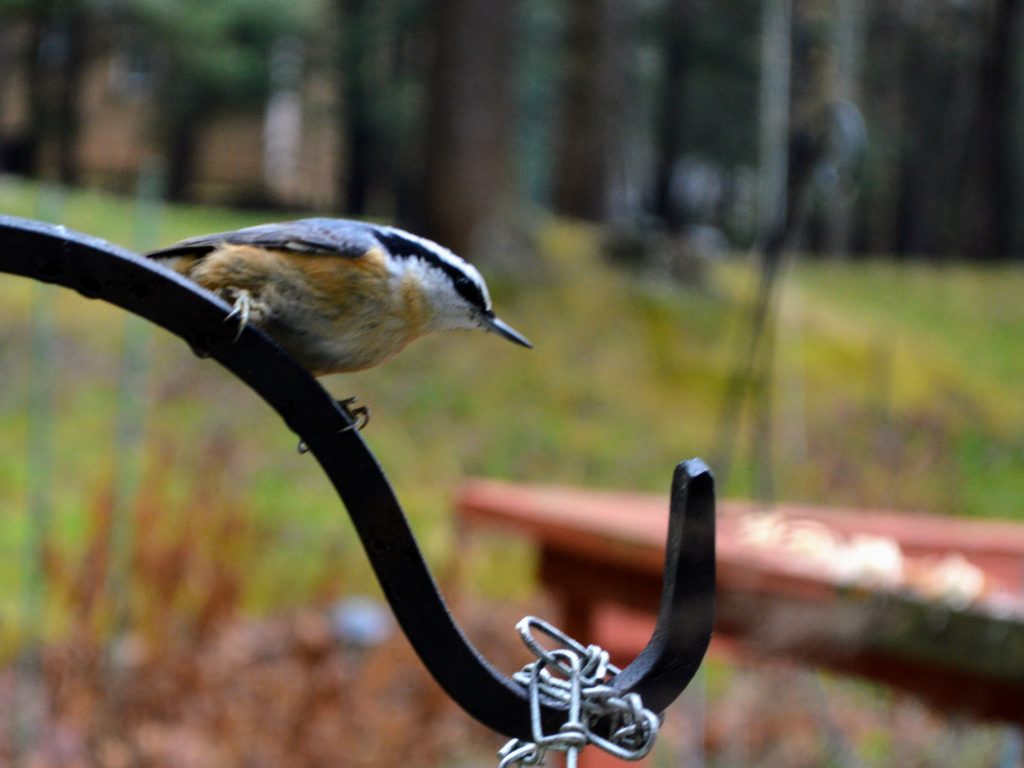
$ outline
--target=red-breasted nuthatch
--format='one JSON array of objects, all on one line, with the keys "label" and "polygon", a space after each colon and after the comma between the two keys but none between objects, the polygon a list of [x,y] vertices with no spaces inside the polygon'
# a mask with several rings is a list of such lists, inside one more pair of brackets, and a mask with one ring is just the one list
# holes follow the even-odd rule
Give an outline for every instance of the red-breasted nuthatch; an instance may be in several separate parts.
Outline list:
[{"label": "red-breasted nuthatch", "polygon": [[256,226],[235,231],[192,238],[146,255],[166,262],[170,267],[231,303],[242,327],[251,321],[281,343],[294,358],[316,375],[362,370],[389,360],[414,339],[434,331],[475,328],[490,331],[522,346],[533,347],[527,339],[495,316],[484,279],[472,265],[436,243],[393,227],[340,219],[314,218]]}]

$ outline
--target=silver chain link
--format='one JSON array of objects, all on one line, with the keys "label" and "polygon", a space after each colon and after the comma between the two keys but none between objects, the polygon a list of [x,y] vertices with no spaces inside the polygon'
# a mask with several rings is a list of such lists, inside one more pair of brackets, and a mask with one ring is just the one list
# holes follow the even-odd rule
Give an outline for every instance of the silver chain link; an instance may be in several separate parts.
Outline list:
[{"label": "silver chain link", "polygon": [[[576,768],[578,755],[590,743],[622,760],[635,761],[647,756],[653,746],[661,723],[660,717],[644,707],[638,694],[619,695],[609,683],[621,670],[610,663],[608,652],[596,645],[584,646],[550,624],[536,617],[527,616],[515,626],[525,645],[538,658],[513,675],[513,679],[527,688],[529,696],[532,741],[512,739],[498,752],[499,768],[542,765],[547,751],[566,752],[566,768]],[[541,697],[566,705],[567,719],[557,732],[544,735],[541,720]],[[595,734],[592,727],[599,721],[613,723],[608,738]],[[535,631],[543,634],[561,646],[551,650],[544,648],[535,637]]]}]

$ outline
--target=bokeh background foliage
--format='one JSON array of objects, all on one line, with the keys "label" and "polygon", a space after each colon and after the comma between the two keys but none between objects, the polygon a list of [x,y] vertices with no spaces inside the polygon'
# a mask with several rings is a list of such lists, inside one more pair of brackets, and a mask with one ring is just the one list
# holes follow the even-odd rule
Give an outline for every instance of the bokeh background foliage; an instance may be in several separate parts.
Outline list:
[{"label": "bokeh background foliage", "polygon": [[[365,437],[384,465],[458,614],[487,653],[510,669],[524,662],[509,635],[518,615],[547,607],[531,581],[532,550],[520,540],[460,538],[450,516],[454,490],[467,475],[665,492],[675,462],[699,454],[713,464],[724,496],[1019,519],[1024,485],[1024,296],[1020,18],[1020,0],[738,0],[524,0],[514,3],[461,0],[206,0],[0,0],[0,212],[54,221],[141,251],[191,235],[307,214],[348,215],[398,223],[447,243],[482,266],[500,315],[537,343],[532,353],[471,333],[422,340],[381,369],[324,381],[339,398],[355,395],[373,411]],[[6,277],[0,292],[0,758],[78,765],[408,764],[461,765],[489,757],[495,741],[446,705],[398,638],[356,648],[332,620],[340,600],[377,589],[332,489],[278,418],[226,374],[162,332],[71,293]],[[719,765],[1013,764],[1012,742],[996,729],[940,718],[892,693],[834,678],[712,661],[701,680],[699,711],[674,720]],[[763,344],[740,401],[725,397],[740,368],[771,233],[789,220]]]},{"label": "bokeh background foliage", "polygon": [[[496,270],[492,285],[498,307],[538,343],[534,352],[523,352],[468,333],[423,340],[379,370],[324,381],[337,396],[357,395],[373,409],[366,437],[390,473],[430,553],[442,560],[451,557],[450,496],[460,477],[477,474],[525,480],[664,491],[674,462],[688,455],[715,456],[721,423],[720,402],[755,280],[744,261],[710,263],[698,285],[684,285],[610,266],[602,257],[600,229],[552,221],[543,228],[530,269]],[[777,486],[788,501],[1016,517],[1024,451],[1019,426],[1024,415],[1017,389],[1024,363],[1013,352],[1024,316],[1017,300],[1024,278],[1012,265],[991,266],[804,262],[790,271],[780,307],[773,400],[777,422],[771,456]],[[211,440],[230,445],[231,494],[279,539],[254,563],[252,600],[264,607],[292,599],[316,581],[318,569],[344,548],[352,578],[368,578],[337,503],[315,463],[293,451],[294,440],[274,414],[211,363],[194,358],[185,345],[154,332],[148,373],[140,382],[151,405],[142,413],[141,462],[157,461],[167,486],[185,494],[195,467],[191,446],[201,455]],[[54,297],[57,431],[55,505],[68,519],[53,529],[68,542],[81,541],[86,515],[79,497],[83,488],[97,491],[112,481],[124,323],[119,311],[59,290]],[[18,508],[25,492],[26,399],[33,383],[28,373],[30,284],[11,277],[2,285],[5,336],[4,469],[8,508]],[[92,191],[69,195],[60,220],[75,228],[130,241],[133,203]],[[167,241],[194,231],[225,229],[266,219],[269,214],[183,206],[166,208],[161,225]],[[41,190],[32,184],[8,180],[0,193],[4,210],[31,214]],[[738,464],[727,480],[725,495],[752,494],[753,454],[741,438]],[[21,515],[5,517],[8,576],[17,581]]]}]

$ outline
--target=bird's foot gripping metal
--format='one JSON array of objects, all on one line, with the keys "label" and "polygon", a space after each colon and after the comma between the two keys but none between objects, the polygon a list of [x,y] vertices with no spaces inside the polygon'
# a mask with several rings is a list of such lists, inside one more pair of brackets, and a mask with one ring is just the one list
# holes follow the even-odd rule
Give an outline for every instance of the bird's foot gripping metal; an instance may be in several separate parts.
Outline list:
[{"label": "bird's foot gripping metal", "polygon": [[368,407],[364,405],[357,405],[358,399],[355,397],[350,397],[337,401],[338,407],[342,409],[352,422],[346,429],[354,429],[361,431],[368,425],[370,418],[370,411]]},{"label": "bird's foot gripping metal", "polygon": [[[370,418],[370,411],[368,406],[355,404],[359,401],[356,397],[350,397],[336,401],[336,406],[347,416],[348,424],[340,431],[347,431],[354,430],[361,431],[368,425]],[[304,454],[309,452],[309,448],[304,440],[300,440],[298,444],[297,449],[300,454]]]},{"label": "bird's foot gripping metal", "polygon": [[[232,309],[216,296],[159,264],[101,240],[38,222],[0,215],[0,270],[77,290],[88,298],[99,298],[156,323],[212,357],[263,398],[300,437],[327,474],[346,507],[384,593],[408,639],[433,677],[461,707],[482,723],[512,738],[530,740],[539,721],[542,734],[556,732],[571,718],[565,702],[539,691],[532,706],[529,686],[498,672],[478,653],[452,617],[423,558],[399,502],[378,463],[352,425],[359,421],[335,402],[322,386],[255,325],[249,324],[234,341],[222,332],[224,316]],[[700,459],[680,463],[673,478],[661,608],[653,636],[638,657],[606,683],[609,694],[627,701],[635,693],[650,712],[662,712],[688,684],[702,660],[711,635],[715,576],[714,495],[712,475]],[[601,721],[589,727],[597,737],[611,738],[611,724]]]}]

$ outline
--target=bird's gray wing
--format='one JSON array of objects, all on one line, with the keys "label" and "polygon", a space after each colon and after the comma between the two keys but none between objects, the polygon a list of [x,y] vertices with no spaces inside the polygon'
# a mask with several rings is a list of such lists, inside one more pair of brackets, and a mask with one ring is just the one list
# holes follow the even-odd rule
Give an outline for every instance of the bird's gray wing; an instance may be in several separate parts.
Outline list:
[{"label": "bird's gray wing", "polygon": [[187,239],[166,248],[147,253],[148,257],[158,259],[185,256],[201,256],[226,244],[237,245],[247,245],[312,254],[326,254],[348,256],[354,258],[361,257],[374,246],[380,246],[379,241],[374,237],[371,225],[351,220],[323,218],[312,218],[288,222],[260,225],[230,232],[212,234]]}]

